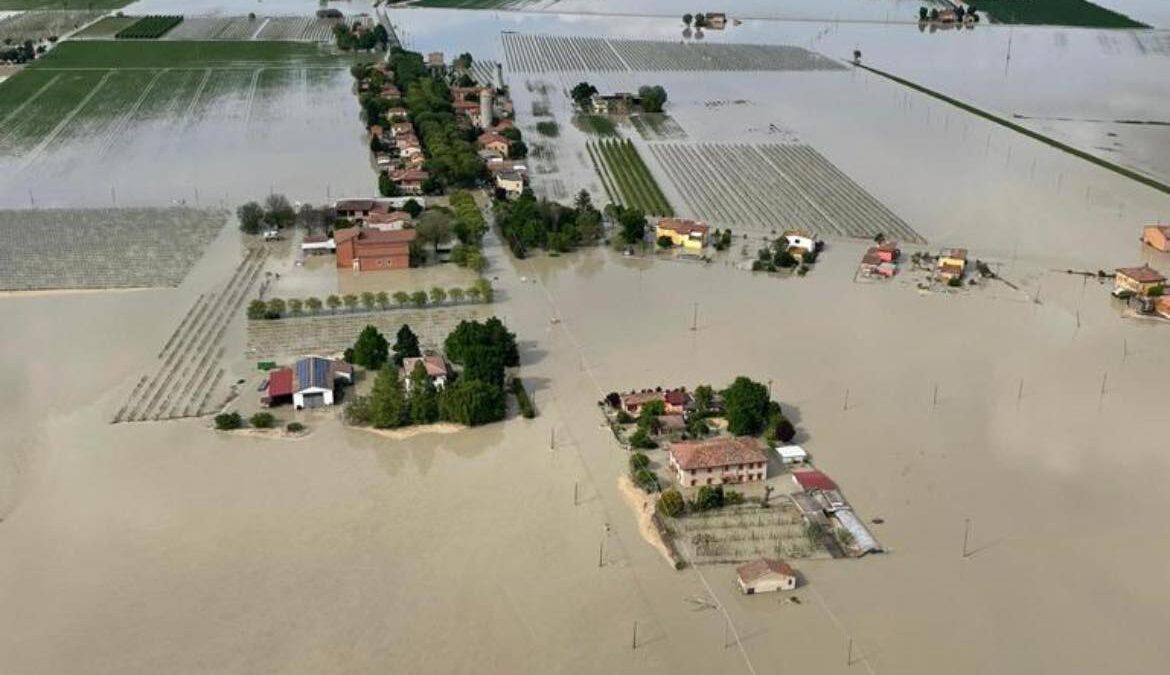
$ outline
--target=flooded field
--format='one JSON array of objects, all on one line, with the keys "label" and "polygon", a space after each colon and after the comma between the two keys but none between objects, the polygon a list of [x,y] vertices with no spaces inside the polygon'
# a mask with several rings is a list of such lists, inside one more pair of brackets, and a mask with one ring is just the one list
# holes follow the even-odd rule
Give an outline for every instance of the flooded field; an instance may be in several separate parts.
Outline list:
[{"label": "flooded field", "polygon": [[97,289],[178,286],[228,220],[227,213],[209,210],[175,208],[171,209],[15,210],[0,211],[0,237],[5,243],[0,249],[0,290],[17,291],[49,289]]},{"label": "flooded field", "polygon": [[40,41],[63,36],[72,32],[102,15],[101,11],[79,10],[39,10],[12,14],[6,17],[4,12],[0,12],[0,40],[7,44],[9,40],[19,43],[27,40]]},{"label": "flooded field", "polygon": [[[214,205],[228,208],[271,191],[284,192],[290,199],[321,202],[338,193],[362,193],[372,186],[364,138],[346,64],[322,53],[315,46],[290,43],[136,43],[88,42],[60,46],[53,54],[3,84],[0,105],[0,206],[34,206]],[[308,155],[329,158],[309,172],[291,158]],[[329,97],[336,105],[315,106],[316,97]]]}]

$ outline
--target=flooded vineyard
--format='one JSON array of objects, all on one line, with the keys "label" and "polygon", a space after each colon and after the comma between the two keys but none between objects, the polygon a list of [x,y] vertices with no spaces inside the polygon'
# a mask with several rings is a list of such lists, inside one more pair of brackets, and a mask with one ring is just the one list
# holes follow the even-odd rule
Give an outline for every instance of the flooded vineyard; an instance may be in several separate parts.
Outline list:
[{"label": "flooded vineyard", "polygon": [[17,43],[27,40],[39,41],[62,36],[75,30],[101,16],[102,12],[87,10],[37,10],[15,14],[5,17],[0,12],[0,39],[4,44]]},{"label": "flooded vineyard", "polygon": [[881,234],[911,243],[924,243],[923,237],[808,145],[687,144],[651,143],[648,147],[696,215],[713,223],[752,227],[794,227],[818,234],[866,238]]},{"label": "flooded vineyard", "polygon": [[509,69],[518,73],[536,73],[566,71],[604,72],[627,71],[787,71],[840,70],[844,67],[830,59],[800,47],[784,45],[726,44],[682,44],[666,41],[539,35],[504,33],[502,37],[505,56]]},{"label": "flooded vineyard", "polygon": [[218,211],[181,208],[168,209],[14,210],[0,211],[0,237],[6,244],[0,248],[0,288],[8,290],[133,288],[177,286],[225,224],[228,215]]},{"label": "flooded vineyard", "polygon": [[[333,38],[333,29],[337,20],[309,17],[257,17],[237,16],[233,17],[197,17],[187,18],[174,29],[168,32],[162,39],[175,41],[190,40],[253,40],[330,42]],[[367,18],[364,23],[368,24],[372,21]]]}]

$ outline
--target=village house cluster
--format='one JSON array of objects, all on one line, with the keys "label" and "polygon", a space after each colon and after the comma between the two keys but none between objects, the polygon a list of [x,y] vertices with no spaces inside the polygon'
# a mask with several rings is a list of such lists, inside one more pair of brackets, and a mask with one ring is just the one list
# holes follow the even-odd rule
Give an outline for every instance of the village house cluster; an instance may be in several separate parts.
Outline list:
[{"label": "village house cluster", "polygon": [[402,209],[411,207],[406,203],[414,201],[414,208],[421,209],[426,203],[424,197],[400,197],[396,198],[381,198],[339,199],[332,205],[336,221],[348,226],[335,229],[333,235],[306,235],[300,244],[304,255],[335,255],[337,269],[349,269],[356,272],[405,269],[411,266],[411,251],[417,236],[411,213]]}]

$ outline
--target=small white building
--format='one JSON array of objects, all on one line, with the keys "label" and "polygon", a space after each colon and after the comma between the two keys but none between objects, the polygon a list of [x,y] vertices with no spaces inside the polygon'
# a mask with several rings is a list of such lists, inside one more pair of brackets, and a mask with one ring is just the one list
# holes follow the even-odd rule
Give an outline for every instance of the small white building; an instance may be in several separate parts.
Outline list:
[{"label": "small white building", "polygon": [[297,361],[294,368],[293,404],[296,409],[314,408],[333,405],[335,388],[338,381],[352,383],[352,368],[347,364],[329,359],[313,356]]},{"label": "small white building", "polygon": [[742,592],[749,595],[751,594],[795,589],[799,580],[796,573],[784,560],[761,558],[737,568],[737,582]]},{"label": "small white building", "polygon": [[786,244],[789,249],[796,248],[808,253],[815,252],[816,244],[815,240],[809,237],[801,235],[790,235],[785,235]]},{"label": "small white building", "polygon": [[776,451],[780,458],[783,464],[797,464],[807,462],[808,458],[808,454],[800,445],[777,446]]}]

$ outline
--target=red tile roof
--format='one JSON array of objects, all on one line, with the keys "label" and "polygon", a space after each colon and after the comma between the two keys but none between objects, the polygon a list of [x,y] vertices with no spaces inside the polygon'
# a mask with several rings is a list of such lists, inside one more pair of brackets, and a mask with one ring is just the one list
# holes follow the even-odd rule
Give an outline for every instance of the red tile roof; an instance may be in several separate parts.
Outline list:
[{"label": "red tile roof", "polygon": [[1141,267],[1117,268],[1116,272],[1120,275],[1128,277],[1139,283],[1164,283],[1166,278],[1147,264]]},{"label": "red tile roof", "polygon": [[338,245],[351,239],[358,239],[364,243],[379,244],[408,243],[414,241],[417,235],[415,229],[391,230],[382,230],[355,228],[347,228],[335,231],[335,241]]},{"label": "red tile roof", "polygon": [[761,558],[736,568],[738,578],[746,583],[755,581],[771,573],[793,577],[797,576],[794,571],[784,560]]},{"label": "red tile roof", "polygon": [[405,376],[409,376],[420,361],[424,366],[428,376],[435,377],[447,375],[448,371],[446,362],[441,356],[428,356],[424,357],[408,357],[403,360],[402,372]]},{"label": "red tile roof", "polygon": [[478,143],[481,145],[487,145],[491,143],[502,143],[507,144],[509,143],[508,139],[499,134],[492,132],[488,132],[478,136]]},{"label": "red tile roof", "polygon": [[735,437],[733,438],[719,438],[701,441],[679,442],[671,445],[670,453],[679,467],[687,471],[703,468],[712,468],[762,462],[767,460],[760,443],[758,439],[751,437]]},{"label": "red tile roof", "polygon": [[706,235],[709,229],[707,224],[697,221],[685,219],[673,218],[666,218],[658,221],[658,227],[666,230],[670,230],[682,235],[699,234]]},{"label": "red tile roof", "polygon": [[804,491],[823,490],[833,490],[837,488],[836,484],[827,475],[820,471],[816,470],[807,470],[805,471],[793,471],[792,476]]}]

